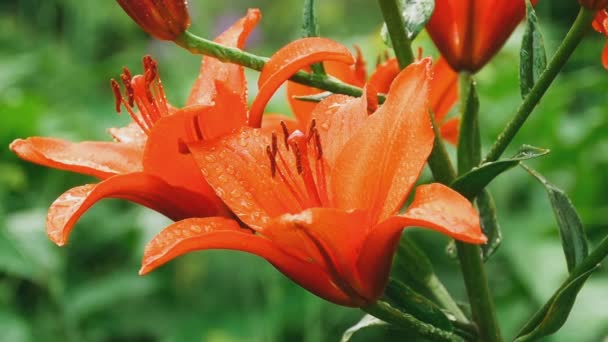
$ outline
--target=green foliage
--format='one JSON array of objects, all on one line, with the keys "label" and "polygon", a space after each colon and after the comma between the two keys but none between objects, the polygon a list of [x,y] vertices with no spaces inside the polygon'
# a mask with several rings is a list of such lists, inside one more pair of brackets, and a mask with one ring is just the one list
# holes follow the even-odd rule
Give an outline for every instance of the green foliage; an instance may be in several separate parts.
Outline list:
[{"label": "green foliage", "polygon": [[527,15],[526,28],[522,42],[520,54],[520,82],[521,94],[524,99],[528,94],[546,67],[547,63],[544,41],[536,13],[530,1],[526,0]]},{"label": "green foliage", "polygon": [[[6,149],[12,139],[34,135],[55,136],[75,140],[109,139],[104,129],[125,124],[129,118],[115,115],[107,80],[118,75],[123,64],[140,73],[142,55],[149,52],[159,60],[160,72],[171,103],[182,104],[195,78],[201,60],[171,45],[152,41],[121,12],[114,2],[23,0],[0,3],[0,106],[0,228],[0,328],[3,340],[18,341],[336,341],[361,315],[361,311],[333,306],[297,287],[261,259],[232,252],[205,252],[183,257],[144,278],[136,275],[145,242],[169,222],[157,214],[121,201],[105,201],[92,208],[77,225],[69,246],[60,249],[48,241],[44,231],[45,209],[65,189],[95,180],[21,162]],[[515,141],[516,146],[527,144],[551,147],[552,155],[529,162],[571,195],[593,247],[606,232],[608,148],[605,90],[608,86],[608,77],[598,61],[603,39],[590,34]],[[504,234],[502,246],[487,263],[504,333],[512,339],[526,318],[544,304],[569,273],[561,261],[564,253],[545,191],[522,172],[508,172],[490,183]],[[479,93],[482,146],[489,146],[520,101],[517,66],[512,62],[519,55],[518,32],[492,63],[476,76]],[[349,45],[360,44],[371,70],[375,56],[385,48],[377,37],[381,17],[376,3],[364,0],[316,1],[323,34]],[[578,294],[567,323],[548,341],[596,341],[606,337],[608,272],[599,268]],[[247,45],[250,51],[266,55],[300,34],[300,1],[257,1],[264,14],[257,37]],[[432,262],[434,273],[458,300],[466,299],[456,263],[444,255],[445,240],[436,233],[411,229],[411,236]],[[246,3],[191,1],[194,33],[211,38],[232,19],[244,13]],[[539,2],[537,9],[548,46],[553,48],[572,18],[577,2]],[[357,332],[351,341],[381,341],[403,336],[380,328]],[[288,112],[285,100],[277,96],[270,109],[277,112]],[[422,32],[414,43],[432,54],[427,36]],[[438,302],[409,282],[410,288]],[[393,276],[405,266],[396,261]],[[249,73],[252,86],[257,74]]]}]

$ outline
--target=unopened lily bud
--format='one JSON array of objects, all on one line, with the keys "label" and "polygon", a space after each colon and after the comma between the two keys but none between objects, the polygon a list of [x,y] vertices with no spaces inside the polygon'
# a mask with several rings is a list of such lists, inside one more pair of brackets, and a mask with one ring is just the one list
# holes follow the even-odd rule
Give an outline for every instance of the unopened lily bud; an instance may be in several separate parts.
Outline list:
[{"label": "unopened lily bud", "polygon": [[190,18],[188,12],[186,0],[116,0],[119,4],[130,17],[145,31],[157,39],[173,41],[183,33],[190,26]]},{"label": "unopened lily bud", "polygon": [[586,8],[596,10],[604,9],[608,8],[608,0],[579,0],[580,5]]}]

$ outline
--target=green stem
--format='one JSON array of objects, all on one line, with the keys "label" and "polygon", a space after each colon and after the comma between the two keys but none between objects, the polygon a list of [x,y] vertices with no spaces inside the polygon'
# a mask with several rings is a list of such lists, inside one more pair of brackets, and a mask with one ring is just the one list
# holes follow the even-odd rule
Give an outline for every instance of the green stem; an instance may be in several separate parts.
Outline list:
[{"label": "green stem", "polygon": [[496,161],[501,156],[534,109],[576,48],[582,39],[586,31],[590,26],[595,16],[595,12],[592,10],[581,8],[575,21],[545,70],[518,109],[515,115],[502,132],[486,157],[485,156],[484,162]]},{"label": "green stem", "polygon": [[393,48],[400,67],[402,69],[412,63],[415,59],[414,55],[411,48],[411,41],[408,37],[407,33],[405,30],[405,25],[398,2],[395,0],[377,0],[381,9],[384,20],[386,24]]},{"label": "green stem", "polygon": [[545,316],[550,304],[553,302],[553,298],[564,288],[575,279],[599,265],[608,255],[608,236],[606,236],[592,252],[576,267],[572,271],[567,278],[554,293],[550,300],[539,310],[535,314],[520,331],[531,331]]},{"label": "green stem", "polygon": [[440,329],[430,324],[422,322],[410,315],[402,312],[383,301],[377,301],[377,302],[361,309],[366,312],[389,323],[410,331],[414,332],[421,337],[423,337],[431,341],[463,341],[463,339],[453,333]]},{"label": "green stem", "polygon": [[[500,330],[496,316],[494,304],[488,285],[485,269],[483,263],[481,246],[456,241],[456,248],[474,321],[478,325],[480,340],[488,342],[495,342],[502,341]],[[479,103],[476,91],[475,82],[471,74],[462,72],[459,77],[459,86],[461,109],[461,122],[457,152],[458,152],[458,174],[461,175],[469,171],[478,164],[481,158],[481,152],[479,122]],[[468,198],[472,202],[475,198]]]},{"label": "green stem", "polygon": [[[304,0],[303,16],[302,37],[320,37],[320,30],[317,18],[316,11],[316,0]],[[325,75],[326,73],[322,62],[311,65],[312,72],[315,74]]]},{"label": "green stem", "polygon": [[[195,54],[200,54],[210,56],[218,59],[221,61],[235,63],[254,70],[261,71],[268,59],[236,48],[228,47],[200,37],[199,37],[187,31],[174,42],[180,46]],[[358,97],[362,95],[362,89],[342,82],[333,77],[321,74],[310,74],[301,71],[292,76],[291,80],[295,82],[331,92]],[[384,96],[379,96],[379,102],[384,102]]]}]

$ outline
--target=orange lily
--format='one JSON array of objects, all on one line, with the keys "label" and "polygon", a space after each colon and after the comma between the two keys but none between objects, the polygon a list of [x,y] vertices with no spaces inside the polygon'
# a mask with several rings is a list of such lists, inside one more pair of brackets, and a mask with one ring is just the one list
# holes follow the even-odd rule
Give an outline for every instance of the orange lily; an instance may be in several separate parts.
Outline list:
[{"label": "orange lily", "polygon": [[[104,198],[120,198],[141,204],[159,212],[174,220],[190,217],[221,216],[231,216],[229,211],[205,180],[191,156],[180,152],[182,141],[191,134],[186,129],[186,122],[198,116],[206,128],[198,133],[208,139],[231,133],[247,123],[246,88],[243,68],[237,65],[224,63],[209,57],[204,57],[200,75],[194,85],[186,106],[178,111],[167,103],[155,62],[147,56],[144,60],[145,74],[133,77],[126,68],[121,76],[127,93],[124,97],[117,82],[112,79],[112,87],[117,100],[116,109],[119,113],[122,104],[134,120],[126,127],[108,129],[115,142],[100,142],[90,141],[74,143],[55,138],[35,137],[15,140],[9,147],[22,159],[46,166],[94,176],[102,180],[96,184],[88,184],[70,189],[59,197],[49,208],[47,219],[47,232],[51,240],[60,246],[65,244],[73,227],[82,214],[95,203]],[[259,10],[252,10],[215,40],[222,44],[242,48],[247,37],[260,19]],[[139,113],[132,107],[137,104]]]},{"label": "orange lily", "polygon": [[[243,127],[238,132],[218,139],[189,142],[188,147],[210,185],[238,217],[239,221],[216,217],[192,218],[172,224],[157,235],[146,248],[140,274],[145,274],[178,256],[192,251],[211,249],[229,249],[247,252],[263,257],[291,279],[318,296],[341,305],[356,307],[372,304],[382,294],[387,281],[393,254],[404,226],[424,226],[469,243],[484,243],[486,239],[480,228],[479,217],[470,202],[453,190],[440,184],[418,186],[413,202],[403,214],[398,213],[424,166],[433,146],[434,136],[429,117],[428,95],[432,71],[430,59],[425,59],[408,67],[396,77],[382,106],[369,116],[366,96],[355,98],[343,95],[332,95],[315,106],[306,134],[298,130],[290,132],[286,129],[280,134],[266,130]],[[297,41],[280,50],[270,60],[260,76],[262,86],[253,106],[260,112],[278,86],[299,69],[322,60],[322,55],[332,56],[333,60],[349,60],[349,50],[333,48],[324,54],[317,51],[307,54],[295,47],[325,41],[320,38],[306,38],[305,44]]]},{"label": "orange lily", "polygon": [[[458,74],[450,68],[443,58],[439,58],[433,66],[433,77],[430,88],[430,106],[435,115],[435,119],[439,126],[442,138],[453,144],[457,143],[458,138],[459,118],[445,120],[448,113],[454,105],[458,97]],[[332,62],[324,63],[327,73],[347,83],[361,87],[365,84],[367,77],[365,69],[365,64],[360,51],[357,47],[357,58],[354,66],[342,63]],[[320,93],[320,90],[293,82],[288,82],[287,91],[288,100],[294,114],[300,123],[305,126],[310,121],[311,115],[315,107],[315,103],[297,100],[296,96],[306,96]],[[391,58],[377,65],[376,69],[369,79],[368,85],[380,93],[387,93],[392,82],[399,73],[400,69],[396,58]]]},{"label": "orange lily", "polygon": [[[476,72],[484,66],[499,50],[525,15],[525,0],[436,0],[434,12],[426,28],[439,50],[454,70],[461,71]],[[532,4],[536,4],[539,0],[531,0]]]},{"label": "orange lily", "polygon": [[188,12],[186,0],[116,0],[123,9],[143,30],[157,39],[173,41],[190,27],[190,18]]},{"label": "orange lily", "polygon": [[[594,19],[593,26],[595,30],[603,34],[608,38],[608,10],[603,9],[599,11]],[[602,57],[602,61],[604,68],[608,69],[608,42],[603,49]]]}]

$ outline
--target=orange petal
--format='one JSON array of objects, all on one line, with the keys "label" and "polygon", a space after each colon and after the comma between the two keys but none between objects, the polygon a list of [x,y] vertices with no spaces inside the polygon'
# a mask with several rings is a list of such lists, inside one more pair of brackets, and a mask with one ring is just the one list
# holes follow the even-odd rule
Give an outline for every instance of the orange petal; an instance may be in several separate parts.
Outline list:
[{"label": "orange petal", "polygon": [[294,74],[305,67],[318,62],[327,61],[334,61],[352,65],[355,61],[347,48],[336,42],[325,38],[311,37],[297,40],[285,46],[275,53],[265,65],[258,80],[259,92],[251,107],[250,114],[250,126],[255,127],[260,127],[262,114],[267,103],[278,88]]},{"label": "orange petal", "polygon": [[455,104],[458,98],[458,75],[443,58],[439,58],[434,64],[434,73],[430,88],[429,100],[431,108],[435,114],[435,120],[440,123]]},{"label": "orange petal", "polygon": [[347,143],[338,157],[330,176],[331,190],[335,204],[338,208],[370,210],[374,220],[386,218],[399,210],[411,188],[421,172],[432,149],[434,136],[429,117],[428,95],[431,72],[431,59],[425,59],[420,62],[412,64],[401,72],[392,85],[385,102],[376,113],[370,116],[366,123]]},{"label": "orange petal", "polygon": [[608,69],[608,42],[603,49],[602,58],[602,63],[605,69]]},{"label": "orange petal", "polygon": [[460,118],[452,118],[443,123],[439,128],[441,136],[444,140],[455,146],[457,145],[458,141],[459,130],[460,124]]},{"label": "orange petal", "polygon": [[145,172],[157,176],[172,186],[190,190],[201,195],[214,203],[213,207],[219,210],[215,215],[224,215],[226,210],[223,204],[206,181],[196,163],[190,154],[180,152],[180,143],[190,140],[187,131],[187,126],[199,113],[209,110],[209,107],[199,106],[190,106],[176,112],[172,115],[164,117],[158,120],[150,132],[144,153],[143,163]]},{"label": "orange petal", "polygon": [[213,249],[225,249],[242,251],[260,256],[268,261],[287,276],[308,290],[330,301],[343,305],[350,305],[350,300],[332,281],[324,269],[306,260],[300,259],[286,253],[269,239],[242,228],[235,221],[222,218],[211,217],[209,218],[192,218],[175,223],[165,229],[155,237],[146,247],[140,274],[145,274],[167,262],[181,255],[194,251]]},{"label": "orange petal", "polygon": [[366,212],[360,211],[346,211],[328,208],[312,208],[294,215],[289,214],[283,215],[273,220],[264,230],[262,234],[267,237],[283,250],[289,254],[301,259],[307,259],[311,262],[327,270],[336,285],[345,293],[359,306],[373,302],[376,298],[367,298],[364,293],[359,293],[359,285],[367,279],[359,279],[356,267],[356,263],[367,235],[372,227]]},{"label": "orange petal", "polygon": [[22,159],[45,166],[94,176],[103,179],[118,174],[140,171],[142,167],[141,163],[142,157],[142,149],[134,144],[129,144],[113,142],[86,142],[74,143],[59,139],[43,137],[31,137],[26,139],[17,139],[11,143],[10,149]]},{"label": "orange petal", "polygon": [[108,131],[115,141],[123,143],[133,144],[139,146],[143,149],[147,139],[147,135],[143,131],[138,124],[132,122],[125,127],[113,128],[109,128]]},{"label": "orange petal", "polygon": [[[298,213],[302,207],[279,176],[272,177],[270,168],[271,163],[266,151],[267,146],[271,145],[271,133],[263,130],[243,127],[239,132],[216,140],[188,145],[193,157],[207,180],[216,193],[241,220],[254,229],[262,229],[272,218],[285,213]],[[293,153],[285,149],[282,139],[278,139],[278,146],[280,153],[290,165],[295,165]],[[300,187],[304,188],[301,183],[296,183]]]},{"label": "orange petal", "polygon": [[358,263],[360,275],[363,279],[376,279],[376,281],[366,283],[375,286],[369,289],[370,293],[382,293],[386,282],[385,273],[389,272],[393,254],[401,236],[402,228],[410,226],[417,226],[429,228],[465,242],[478,244],[487,242],[481,230],[479,216],[469,201],[458,193],[442,184],[434,183],[427,185],[422,185],[417,188],[413,202],[403,215],[393,216],[376,226],[365,243]]},{"label": "orange petal", "polygon": [[377,88],[379,92],[384,93],[388,92],[393,81],[399,73],[400,69],[397,60],[393,58],[379,65],[378,65],[375,71],[370,78],[368,83],[371,84]]},{"label": "orange petal", "polygon": [[[197,104],[208,105],[212,104],[216,94],[215,81],[223,81],[229,89],[240,96],[243,103],[247,103],[247,86],[243,67],[236,64],[226,63],[212,57],[204,56],[198,78],[195,82],[187,101],[187,105]],[[246,15],[215,39],[215,42],[230,47],[242,49],[248,36],[253,30],[261,18],[261,12],[257,9],[249,9]]]},{"label": "orange petal", "polygon": [[47,233],[52,241],[61,246],[66,244],[70,233],[73,227],[82,214],[98,201],[104,198],[118,198],[128,200],[146,206],[163,214],[174,220],[194,216],[206,216],[217,211],[213,203],[204,197],[186,190],[171,187],[159,178],[140,172],[111,177],[97,184],[89,184],[73,188],[67,191],[54,201],[49,209],[47,217]]},{"label": "orange petal", "polygon": [[[300,128],[305,128],[310,121],[310,116],[317,103],[312,102],[302,101],[294,98],[300,96],[307,96],[319,94],[323,92],[323,90],[299,84],[299,83],[289,81],[287,87],[287,97],[291,108],[300,125]],[[365,64],[358,57],[354,70],[352,66],[344,63],[328,61],[323,64],[326,72],[333,77],[337,78],[343,82],[357,86],[363,86],[365,83],[365,79],[361,80],[360,78],[365,76]],[[302,70],[310,71],[308,67]]]},{"label": "orange petal", "polygon": [[319,103],[311,115],[316,121],[316,126],[321,137],[321,142],[323,150],[323,155],[327,161],[330,167],[334,165],[337,157],[346,143],[358,130],[365,122],[368,118],[367,109],[367,100],[365,96],[357,98],[344,95],[333,95],[326,98]]},{"label": "orange petal", "polygon": [[247,104],[243,101],[239,94],[232,92],[224,82],[216,81],[216,96],[214,100],[214,105],[209,107],[205,112],[197,116],[200,125],[199,126],[204,139],[211,140],[234,132],[243,126],[247,125]]}]

